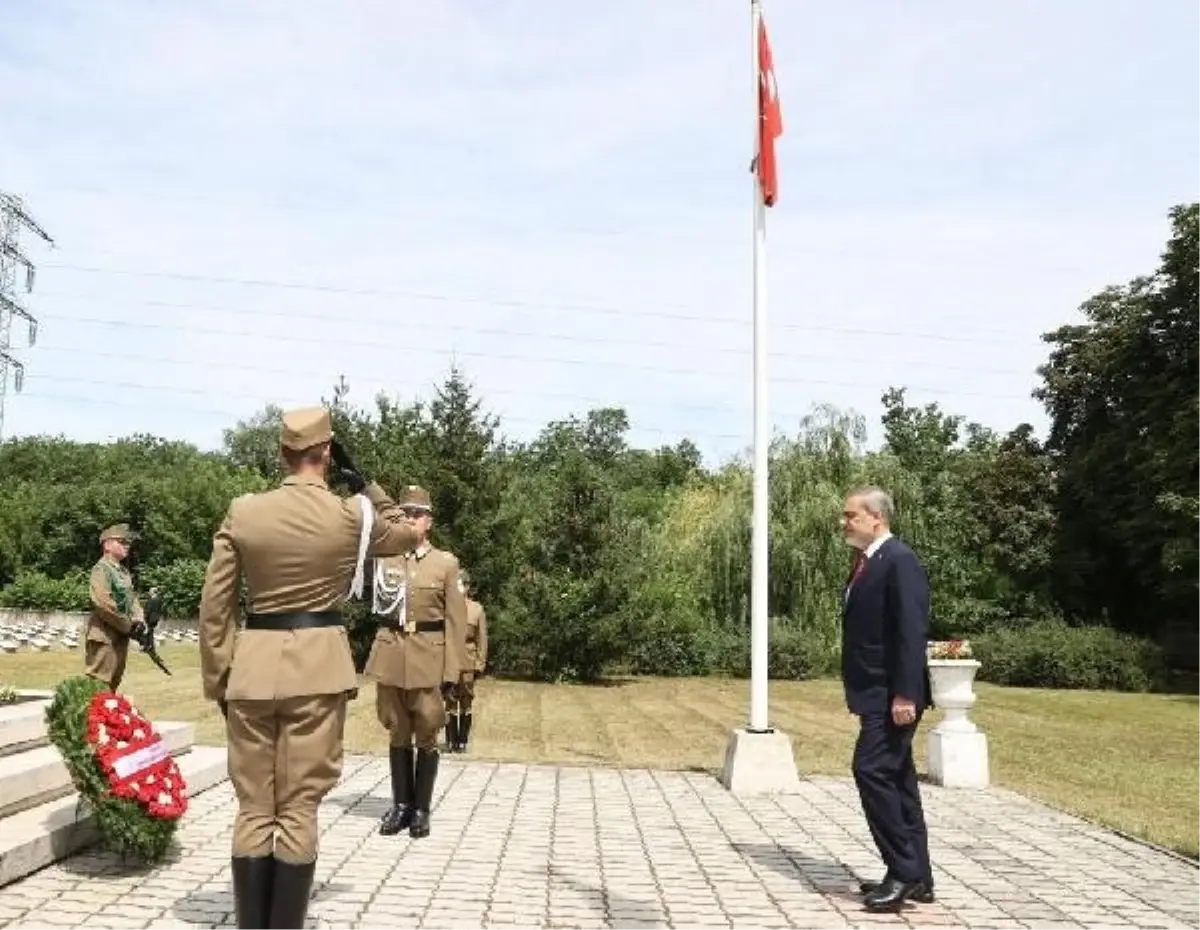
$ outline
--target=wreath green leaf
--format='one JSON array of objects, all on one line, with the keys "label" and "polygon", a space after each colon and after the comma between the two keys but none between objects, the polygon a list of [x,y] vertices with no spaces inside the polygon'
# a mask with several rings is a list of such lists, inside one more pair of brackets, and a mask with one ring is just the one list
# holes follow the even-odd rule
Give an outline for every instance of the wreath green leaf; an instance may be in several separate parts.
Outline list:
[{"label": "wreath green leaf", "polygon": [[49,739],[61,754],[76,789],[92,812],[103,846],[111,851],[149,863],[161,860],[170,848],[178,820],[152,817],[137,800],[113,796],[107,777],[88,738],[88,711],[94,696],[109,691],[105,684],[81,675],[66,679],[57,688],[45,714]]}]

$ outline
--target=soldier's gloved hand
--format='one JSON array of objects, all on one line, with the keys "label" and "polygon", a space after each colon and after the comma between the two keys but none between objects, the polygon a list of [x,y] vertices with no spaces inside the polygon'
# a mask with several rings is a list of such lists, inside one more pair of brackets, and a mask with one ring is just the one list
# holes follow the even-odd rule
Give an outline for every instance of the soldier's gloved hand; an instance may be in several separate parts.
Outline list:
[{"label": "soldier's gloved hand", "polygon": [[338,440],[334,438],[331,442],[331,459],[334,472],[349,489],[354,494],[359,494],[365,487],[366,483],[365,479],[355,463]]},{"label": "soldier's gloved hand", "polygon": [[443,699],[451,698],[455,697],[457,690],[457,683],[453,682],[445,681],[441,684],[441,692]]},{"label": "soldier's gloved hand", "polygon": [[130,634],[130,638],[139,643],[144,642],[147,628],[145,623],[140,620],[136,620],[131,623]]}]

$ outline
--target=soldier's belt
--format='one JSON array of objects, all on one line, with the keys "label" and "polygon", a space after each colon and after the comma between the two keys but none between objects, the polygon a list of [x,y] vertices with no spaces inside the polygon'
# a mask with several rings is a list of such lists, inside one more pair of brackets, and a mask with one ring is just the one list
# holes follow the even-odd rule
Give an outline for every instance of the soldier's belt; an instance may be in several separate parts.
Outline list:
[{"label": "soldier's belt", "polygon": [[[419,633],[431,633],[444,632],[445,628],[445,620],[434,620],[432,621],[419,621],[414,624],[414,632]],[[390,629],[401,632],[405,630],[405,625],[394,621],[387,621],[383,625]]]},{"label": "soldier's belt", "polygon": [[253,613],[246,616],[245,625],[246,630],[293,630],[297,629],[330,627],[343,625],[344,621],[341,611],[322,611],[310,612],[302,611],[276,614]]}]

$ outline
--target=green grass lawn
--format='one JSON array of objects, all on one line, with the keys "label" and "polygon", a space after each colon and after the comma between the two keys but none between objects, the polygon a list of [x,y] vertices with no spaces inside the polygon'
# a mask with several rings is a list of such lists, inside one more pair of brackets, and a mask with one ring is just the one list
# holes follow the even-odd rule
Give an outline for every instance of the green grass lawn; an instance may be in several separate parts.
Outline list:
[{"label": "green grass lawn", "polygon": [[[1150,695],[1006,688],[980,684],[973,718],[988,735],[993,782],[1195,857],[1200,806],[1199,706],[1195,695]],[[471,757],[479,759],[719,770],[730,728],[744,724],[748,710],[748,682],[725,679],[626,679],[599,686],[554,685],[490,679],[479,682]],[[857,724],[845,710],[839,681],[771,682],[771,720],[791,735],[800,772],[847,775]],[[215,745],[225,739],[219,711],[201,698],[197,646],[169,645],[162,653],[176,675],[168,679],[134,649],[123,688],[153,720],[188,720],[197,723],[199,741]],[[47,688],[82,669],[82,654],[78,651],[0,656],[0,685]],[[387,739],[375,719],[373,684],[363,679],[360,696],[352,703],[346,731],[348,751],[385,752]],[[925,732],[941,718],[936,711],[926,719],[916,742],[919,768],[924,764]]]}]

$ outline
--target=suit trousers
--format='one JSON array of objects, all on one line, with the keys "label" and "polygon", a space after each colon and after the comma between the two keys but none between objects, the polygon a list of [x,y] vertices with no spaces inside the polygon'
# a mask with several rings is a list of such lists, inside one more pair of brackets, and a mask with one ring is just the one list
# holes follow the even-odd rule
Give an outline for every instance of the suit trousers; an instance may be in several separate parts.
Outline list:
[{"label": "suit trousers", "polygon": [[345,692],[274,700],[229,700],[227,708],[227,733],[230,777],[239,803],[233,831],[233,856],[257,857],[270,854],[289,864],[304,864],[316,861],[318,849],[318,806],[340,778],[343,760],[343,738],[347,701]]},{"label": "suit trousers", "polygon": [[389,732],[389,744],[394,747],[407,747],[413,745],[420,749],[436,749],[438,732],[445,724],[445,710],[440,688],[403,689],[376,683],[376,709],[378,722]]},{"label": "suit trousers", "polygon": [[901,881],[925,880],[932,887],[932,871],[929,857],[927,832],[912,751],[912,740],[921,719],[908,726],[896,726],[890,714],[865,714],[860,717],[860,731],[854,752],[852,769],[869,829],[890,876]]}]

